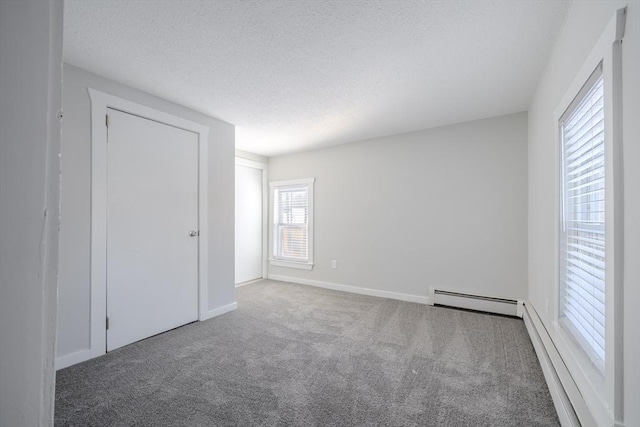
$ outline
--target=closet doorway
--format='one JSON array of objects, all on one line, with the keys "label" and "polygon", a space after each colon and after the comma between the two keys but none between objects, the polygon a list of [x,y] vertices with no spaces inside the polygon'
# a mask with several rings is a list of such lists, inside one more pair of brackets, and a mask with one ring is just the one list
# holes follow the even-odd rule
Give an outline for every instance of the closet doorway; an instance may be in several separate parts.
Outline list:
[{"label": "closet doorway", "polygon": [[266,243],[266,227],[267,199],[265,195],[266,181],[266,165],[258,162],[237,158],[235,169],[235,281],[236,285],[266,277],[265,265]]}]

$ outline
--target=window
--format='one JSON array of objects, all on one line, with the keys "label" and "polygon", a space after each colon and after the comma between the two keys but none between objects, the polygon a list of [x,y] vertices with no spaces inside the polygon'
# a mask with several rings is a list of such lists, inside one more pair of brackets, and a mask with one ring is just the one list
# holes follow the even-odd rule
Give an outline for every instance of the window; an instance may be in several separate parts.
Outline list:
[{"label": "window", "polygon": [[558,167],[557,290],[550,334],[570,377],[561,379],[566,391],[576,386],[569,396],[582,425],[613,425],[624,416],[623,311],[622,288],[624,220],[622,157],[622,75],[621,64],[626,12],[624,8],[616,11],[561,98],[553,114],[558,138]]},{"label": "window", "polygon": [[270,184],[271,190],[271,205],[272,209],[271,232],[272,239],[270,261],[272,265],[306,269],[311,269],[313,265],[313,188],[314,178],[294,181],[274,182]]},{"label": "window", "polygon": [[561,161],[561,185],[562,205],[560,238],[559,323],[571,333],[600,373],[604,373],[605,365],[605,137],[604,84],[601,63],[590,77],[578,95],[560,119]]}]

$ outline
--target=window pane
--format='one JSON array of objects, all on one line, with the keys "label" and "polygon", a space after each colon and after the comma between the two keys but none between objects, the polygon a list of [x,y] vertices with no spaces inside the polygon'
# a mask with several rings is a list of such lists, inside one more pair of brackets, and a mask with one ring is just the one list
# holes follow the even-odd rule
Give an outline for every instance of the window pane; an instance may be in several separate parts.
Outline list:
[{"label": "window pane", "polygon": [[279,225],[280,253],[280,257],[302,260],[307,260],[307,229],[306,225],[299,226]]},{"label": "window pane", "polygon": [[308,261],[308,184],[302,184],[300,185],[291,185],[279,186],[274,189],[274,227],[273,252],[275,258],[296,261]]},{"label": "window pane", "polygon": [[600,371],[604,371],[605,345],[605,231],[604,135],[603,78],[599,68],[592,76],[570,108],[561,119],[560,126],[562,146],[562,216],[560,250],[560,322],[574,337]]}]

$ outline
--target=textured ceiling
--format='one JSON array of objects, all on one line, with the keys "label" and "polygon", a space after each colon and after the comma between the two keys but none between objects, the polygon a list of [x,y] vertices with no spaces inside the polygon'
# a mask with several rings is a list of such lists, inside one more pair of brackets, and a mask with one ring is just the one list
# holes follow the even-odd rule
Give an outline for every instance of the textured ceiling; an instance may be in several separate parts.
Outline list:
[{"label": "textured ceiling", "polygon": [[527,110],[568,7],[569,1],[430,1],[392,0],[202,1],[172,0],[136,1],[116,0],[108,1],[66,0],[65,4],[64,61],[236,125],[236,148],[269,156]]}]

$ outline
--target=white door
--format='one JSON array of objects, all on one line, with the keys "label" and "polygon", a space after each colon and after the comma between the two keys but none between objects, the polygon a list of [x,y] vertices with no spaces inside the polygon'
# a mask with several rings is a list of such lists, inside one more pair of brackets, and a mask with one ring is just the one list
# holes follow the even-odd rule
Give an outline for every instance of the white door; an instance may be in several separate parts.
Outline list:
[{"label": "white door", "polygon": [[263,258],[262,249],[262,214],[263,210],[262,203],[262,170],[237,164],[235,171],[235,284],[261,278]]},{"label": "white door", "polygon": [[197,320],[198,300],[198,236],[189,236],[191,231],[197,232],[198,216],[198,134],[109,108],[107,186],[107,314],[109,321],[107,333],[107,351],[111,350],[182,325]]}]

